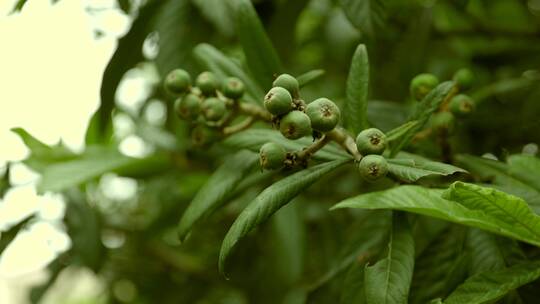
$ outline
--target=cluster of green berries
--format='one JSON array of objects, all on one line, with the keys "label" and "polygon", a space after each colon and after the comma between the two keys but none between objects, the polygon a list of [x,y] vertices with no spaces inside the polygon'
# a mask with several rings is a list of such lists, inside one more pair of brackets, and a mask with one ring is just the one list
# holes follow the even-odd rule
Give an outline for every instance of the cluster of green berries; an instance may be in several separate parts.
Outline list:
[{"label": "cluster of green berries", "polygon": [[[452,78],[460,94],[453,96],[447,105],[443,105],[440,111],[434,114],[431,120],[432,128],[436,131],[441,131],[450,132],[454,129],[455,123],[455,117],[464,117],[474,111],[476,106],[474,100],[463,92],[471,88],[474,82],[474,74],[468,69],[464,68],[457,71]],[[410,86],[410,92],[412,97],[418,101],[422,100],[432,90],[439,84],[438,78],[432,74],[424,73],[418,75],[412,79]]]},{"label": "cluster of green berries", "polygon": [[245,91],[245,87],[242,81],[233,77],[225,79],[222,83],[213,73],[207,71],[199,74],[195,80],[195,86],[192,86],[192,81],[191,77],[187,71],[180,69],[175,69],[166,76],[164,83],[165,90],[170,94],[176,97],[174,104],[174,108],[175,112],[179,118],[198,123],[192,132],[192,139],[195,145],[204,146],[216,140],[220,134],[218,129],[219,121],[225,119],[230,109],[243,95]]},{"label": "cluster of green berries", "polygon": [[[296,78],[288,74],[282,74],[277,77],[273,83],[273,87],[266,93],[264,100],[264,106],[266,110],[272,114],[280,132],[285,137],[292,140],[301,138],[309,135],[325,133],[332,131],[338,124],[341,115],[338,106],[333,102],[326,98],[319,98],[306,105],[304,101],[300,99],[299,88],[299,84]],[[287,156],[287,154],[283,148],[275,143],[267,143],[261,147],[260,154],[260,161],[262,169],[278,169],[284,166]]]},{"label": "cluster of green berries", "polygon": [[368,181],[375,181],[385,176],[388,172],[388,164],[386,160],[381,154],[387,149],[387,144],[386,135],[380,130],[376,128],[368,128],[359,133],[356,139],[356,145],[358,150],[363,156],[358,165],[358,169],[361,176]]}]

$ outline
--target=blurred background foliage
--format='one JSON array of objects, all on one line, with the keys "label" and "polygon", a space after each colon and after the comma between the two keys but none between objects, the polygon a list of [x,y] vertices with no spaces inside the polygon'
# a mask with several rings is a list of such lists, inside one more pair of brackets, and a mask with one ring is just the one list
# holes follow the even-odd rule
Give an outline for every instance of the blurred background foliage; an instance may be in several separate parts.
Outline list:
[{"label": "blurred background foliage", "polygon": [[[180,246],[176,236],[176,226],[179,218],[198,190],[232,150],[219,144],[205,150],[192,147],[188,124],[175,118],[171,110],[172,103],[159,84],[162,77],[172,69],[180,67],[195,75],[206,68],[192,51],[200,43],[209,43],[249,71],[249,67],[237,39],[234,14],[225,0],[118,0],[117,6],[132,17],[131,29],[122,38],[104,73],[101,91],[101,106],[92,119],[86,138],[87,147],[82,154],[73,153],[62,145],[46,146],[21,129],[16,131],[33,153],[24,163],[42,176],[39,191],[62,191],[67,207],[64,226],[72,241],[71,248],[50,264],[51,281],[32,290],[30,298],[37,303],[65,267],[76,265],[98,273],[107,290],[100,302],[115,303],[320,303],[338,303],[344,281],[351,279],[356,261],[362,252],[378,252],[385,236],[368,234],[372,230],[390,223],[386,212],[327,212],[328,208],[345,197],[385,186],[363,184],[351,170],[342,170],[323,179],[286,207],[242,243],[230,262],[230,280],[225,280],[217,272],[217,257],[223,236],[237,215],[263,188],[281,176],[254,172],[247,183],[221,209],[197,225],[186,242]],[[470,94],[478,103],[477,112],[458,123],[456,134],[451,139],[456,152],[478,155],[489,153],[501,159],[512,153],[521,152],[525,145],[540,142],[540,1],[478,0],[256,0],[253,4],[288,74],[299,75],[313,69],[323,69],[327,72],[316,82],[302,89],[303,96],[308,102],[321,95],[342,103],[351,58],[356,46],[365,42],[370,57],[369,118],[373,125],[388,131],[404,122],[413,102],[409,97],[409,80],[420,72],[430,72],[442,79],[450,79],[456,70],[469,67],[477,77]],[[462,257],[459,227],[440,222],[434,232],[443,241],[422,254],[429,256],[447,252],[447,256],[421,263],[416,267],[454,269]],[[143,95],[133,108],[119,102],[118,89],[126,78],[134,75],[144,78]],[[127,135],[122,129],[126,124],[133,127],[132,135],[141,141],[142,153],[128,156],[118,151],[118,145]],[[434,159],[441,159],[437,145],[421,142],[408,149]],[[2,234],[0,250],[4,249],[16,233],[34,220],[31,216]],[[435,279],[421,270],[412,282]],[[0,179],[0,195],[9,187],[9,180]],[[526,289],[521,296],[535,298],[534,287]],[[444,294],[451,282],[432,294]],[[26,1],[19,1],[16,9],[21,9]],[[126,184],[134,191],[125,194]],[[424,295],[413,296],[419,303]],[[125,186],[116,188],[112,180]]]}]

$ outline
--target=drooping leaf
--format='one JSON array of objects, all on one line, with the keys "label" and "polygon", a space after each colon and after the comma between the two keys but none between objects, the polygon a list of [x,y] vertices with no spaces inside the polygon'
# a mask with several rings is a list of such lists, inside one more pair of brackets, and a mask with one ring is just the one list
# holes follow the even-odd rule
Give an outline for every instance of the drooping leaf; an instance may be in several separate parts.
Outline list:
[{"label": "drooping leaf", "polygon": [[[461,154],[455,157],[458,164],[468,170],[481,181],[487,181],[492,182],[495,188],[520,197],[527,201],[532,208],[538,213],[540,213],[540,192],[532,185],[529,178],[520,178],[518,171],[526,172],[534,182],[536,177],[540,179],[540,174],[533,170],[512,169],[512,173],[509,165],[498,161],[469,155]],[[524,166],[530,166],[535,167],[534,163],[528,163]]]},{"label": "drooping leaf", "polygon": [[303,87],[316,80],[323,76],[325,73],[325,71],[321,69],[315,69],[317,70],[312,70],[296,77],[299,83],[299,87]]},{"label": "drooping leaf", "polygon": [[417,120],[413,120],[399,126],[391,130],[386,133],[386,138],[388,142],[391,142],[397,140],[408,133],[412,129],[416,127],[419,122]]},{"label": "drooping leaf", "polygon": [[253,202],[248,205],[240,214],[231,227],[224,238],[220,252],[219,261],[219,269],[222,274],[225,274],[225,263],[227,258],[238,241],[258,225],[265,221],[274,213],[308,187],[319,179],[324,175],[345,164],[349,160],[336,160],[308,168],[293,174],[273,184],[258,195]]},{"label": "drooping leaf", "polygon": [[503,269],[483,272],[470,277],[442,302],[446,304],[468,303],[472,304],[491,303],[515,289],[519,287],[540,278],[540,262],[536,261],[527,262]]},{"label": "drooping leaf", "polygon": [[[483,199],[477,199],[482,203],[468,200],[463,203],[452,201],[442,198],[443,191],[438,189],[432,189],[416,186],[401,186],[392,189],[361,195],[347,199],[335,205],[332,209],[345,208],[380,209],[388,209],[401,210],[425,215],[469,226],[480,228],[497,234],[506,236],[535,245],[540,247],[540,238],[537,231],[539,223],[530,210],[526,209],[526,204],[518,198],[498,191],[493,196],[496,200],[492,201],[496,206],[508,199],[511,205],[519,209],[512,212],[523,214],[526,218],[534,220],[521,223],[522,219],[500,217],[498,212],[493,212],[491,206]],[[494,192],[497,190],[475,186],[480,188],[484,191],[490,191]],[[476,209],[484,207],[488,210]],[[454,199],[457,194],[452,197]]]},{"label": "drooping leaf", "polygon": [[281,62],[270,40],[267,35],[263,26],[250,0],[228,0],[232,7],[234,14],[234,18],[236,21],[236,33],[239,39],[245,54],[247,63],[255,78],[261,87],[266,88],[270,88],[274,75],[278,74],[282,71]]},{"label": "drooping leaf", "polygon": [[367,266],[365,270],[365,292],[367,303],[408,303],[408,297],[414,266],[414,242],[410,228],[406,218],[404,214],[395,213],[392,223],[392,230],[388,244],[388,251],[384,258],[371,266]]},{"label": "drooping leaf", "polygon": [[465,174],[467,171],[457,167],[448,164],[432,161],[424,161],[416,159],[398,158],[393,159],[388,159],[388,166],[389,173],[406,182],[414,182],[423,177],[436,175],[445,176],[460,172]]},{"label": "drooping leaf", "polygon": [[373,36],[378,28],[382,26],[385,18],[385,8],[384,1],[380,0],[340,0],[340,3],[349,21],[358,29],[362,32],[368,35]]},{"label": "drooping leaf", "polygon": [[364,44],[360,44],[357,48],[352,59],[346,86],[346,100],[343,113],[343,118],[345,125],[353,134],[357,134],[362,130],[368,128],[367,110],[369,79],[369,61],[366,47]]},{"label": "drooping leaf", "polygon": [[394,156],[411,141],[415,134],[423,128],[431,116],[439,107],[455,87],[453,82],[449,81],[440,84],[419,102],[415,111],[410,118],[409,121],[418,121],[417,125],[406,133],[398,140],[394,144],[391,149],[391,156]]},{"label": "drooping leaf", "polygon": [[198,46],[193,50],[195,58],[202,66],[211,71],[221,78],[233,76],[239,78],[244,82],[246,89],[246,96],[243,97],[253,103],[262,104],[264,93],[260,86],[255,80],[237,64],[226,56],[216,48],[208,44],[198,44]]},{"label": "drooping leaf", "polygon": [[[223,144],[229,147],[237,149],[248,149],[252,151],[258,152],[261,146],[269,141],[272,142],[278,143],[284,147],[288,151],[299,151],[308,146],[313,142],[306,138],[293,141],[285,139],[278,131],[266,129],[252,129],[234,134],[223,141]],[[346,153],[341,149],[331,145],[327,145],[312,156],[314,159],[325,160],[333,160],[337,159],[350,158],[350,155]]]},{"label": "drooping leaf", "polygon": [[222,165],[216,170],[202,188],[200,189],[183,214],[178,225],[178,236],[181,241],[185,239],[192,227],[195,223],[212,212],[227,200],[239,184],[256,166],[258,159],[258,155],[247,151],[241,151],[235,155],[226,159]]},{"label": "drooping leaf", "polygon": [[53,191],[62,191],[86,182],[98,177],[107,172],[114,172],[128,176],[136,176],[156,171],[163,170],[167,165],[165,159],[157,157],[152,157],[140,159],[126,156],[111,148],[93,147],[89,147],[84,153],[72,159],[51,164],[45,167],[40,172],[42,175],[38,185],[38,192]]}]

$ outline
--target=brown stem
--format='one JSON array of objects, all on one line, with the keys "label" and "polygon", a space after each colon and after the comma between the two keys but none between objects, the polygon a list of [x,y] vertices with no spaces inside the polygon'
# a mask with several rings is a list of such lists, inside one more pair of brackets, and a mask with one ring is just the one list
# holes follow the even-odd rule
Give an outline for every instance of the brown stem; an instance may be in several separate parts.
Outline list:
[{"label": "brown stem", "polygon": [[296,153],[296,158],[302,160],[307,159],[317,152],[317,151],[321,149],[331,140],[328,136],[324,135],[322,138],[316,141],[311,145]]},{"label": "brown stem", "polygon": [[325,134],[327,135],[325,136],[337,143],[350,154],[358,161],[362,158],[362,155],[358,152],[355,141],[343,128],[337,127],[335,129]]},{"label": "brown stem", "polygon": [[268,122],[272,122],[272,115],[264,109],[256,105],[250,104],[244,102],[240,102],[238,106],[238,110],[242,113],[246,115],[252,116],[260,120]]},{"label": "brown stem", "polygon": [[256,119],[252,116],[247,118],[238,124],[226,127],[223,129],[223,133],[226,137],[233,134],[244,130],[248,128],[254,123]]}]

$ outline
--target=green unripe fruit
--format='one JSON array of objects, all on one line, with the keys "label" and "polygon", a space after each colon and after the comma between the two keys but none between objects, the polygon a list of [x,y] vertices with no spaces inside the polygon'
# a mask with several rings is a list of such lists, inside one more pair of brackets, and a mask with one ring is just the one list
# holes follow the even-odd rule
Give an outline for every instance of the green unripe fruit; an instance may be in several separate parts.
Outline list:
[{"label": "green unripe fruit", "polygon": [[219,131],[216,129],[211,128],[204,125],[197,125],[192,131],[191,136],[193,144],[198,147],[206,147],[213,143],[219,139],[220,135]]},{"label": "green unripe fruit", "polygon": [[433,129],[438,132],[445,131],[449,133],[451,133],[453,130],[455,126],[455,119],[454,115],[450,112],[449,112],[443,111],[445,112],[439,112],[434,114],[431,119],[431,124]]},{"label": "green unripe fruit", "polygon": [[227,111],[226,105],[224,101],[214,97],[209,97],[202,102],[202,111],[203,115],[207,121],[218,121],[224,117]]},{"label": "green unripe fruit", "polygon": [[201,111],[201,100],[197,95],[189,93],[181,97],[176,99],[174,106],[175,112],[180,118],[186,119],[190,119],[192,120],[197,118]]},{"label": "green unripe fruit", "polygon": [[220,85],[218,80],[216,76],[211,72],[206,71],[200,74],[199,75],[196,80],[196,85],[200,90],[203,95],[208,96],[214,96],[216,91],[219,87]]},{"label": "green unripe fruit", "polygon": [[411,95],[414,99],[419,101],[423,99],[427,94],[439,84],[438,78],[432,74],[424,73],[425,74],[420,74],[414,77],[411,82],[410,87],[410,91]]},{"label": "green unripe fruit", "polygon": [[234,77],[231,77],[226,79],[223,85],[223,95],[234,100],[240,99],[239,98],[243,95],[245,91],[245,87],[243,82],[239,79]]},{"label": "green unripe fruit", "polygon": [[282,135],[289,139],[298,139],[302,137],[306,136],[312,133],[311,122],[309,117],[304,113],[300,111],[292,111],[287,114],[281,119],[279,128]]},{"label": "green unripe fruit", "polygon": [[296,78],[288,74],[281,74],[275,79],[273,83],[273,87],[281,87],[287,90],[291,95],[292,96],[297,96],[299,92],[299,84]]},{"label": "green unripe fruit", "polygon": [[474,100],[472,100],[469,96],[462,94],[461,94],[454,96],[451,100],[449,106],[452,113],[458,116],[464,116],[474,111],[476,106]]},{"label": "green unripe fruit", "polygon": [[464,68],[459,70],[454,74],[453,79],[457,85],[460,90],[466,90],[470,88],[473,85],[475,77],[471,70],[467,69],[468,68]]},{"label": "green unripe fruit", "polygon": [[338,123],[340,118],[340,111],[336,104],[330,100],[326,98],[319,98],[307,105],[305,111],[307,115],[311,121],[311,125],[313,129],[321,132],[328,132],[334,129]]},{"label": "green unripe fruit", "polygon": [[387,146],[386,136],[381,130],[374,128],[370,128],[364,130],[359,133],[356,139],[356,143],[358,151],[363,155],[374,154],[382,154]]},{"label": "green unripe fruit", "polygon": [[367,155],[363,157],[358,165],[358,169],[360,174],[365,180],[370,181],[375,181],[387,175],[388,171],[388,164],[386,160],[383,156],[377,155]]},{"label": "green unripe fruit", "polygon": [[263,145],[260,149],[260,164],[263,169],[274,170],[283,167],[286,156],[286,152],[283,147],[273,142],[270,142]]},{"label": "green unripe fruit", "polygon": [[191,84],[191,78],[188,72],[182,69],[175,69],[168,74],[165,79],[164,84],[165,89],[169,92],[175,94],[181,94],[189,91]]},{"label": "green unripe fruit", "polygon": [[271,89],[266,95],[264,99],[264,106],[268,112],[274,115],[282,115],[292,111],[293,107],[291,94],[285,89],[281,87],[275,87]]}]

